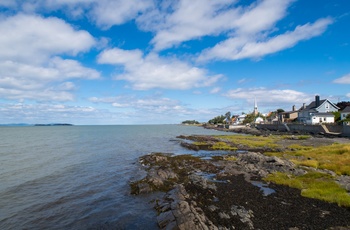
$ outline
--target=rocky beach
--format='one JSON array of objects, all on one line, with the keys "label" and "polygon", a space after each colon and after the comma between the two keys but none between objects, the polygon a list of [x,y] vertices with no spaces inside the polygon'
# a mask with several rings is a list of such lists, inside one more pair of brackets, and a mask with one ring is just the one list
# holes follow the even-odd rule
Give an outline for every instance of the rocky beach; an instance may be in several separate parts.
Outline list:
[{"label": "rocky beach", "polygon": [[[180,143],[183,147],[197,151],[216,151],[219,142],[222,149],[232,149],[227,151],[204,158],[190,155],[176,155],[168,153],[153,153],[143,156],[139,160],[140,166],[147,171],[147,176],[141,180],[131,182],[131,193],[135,195],[162,191],[153,204],[158,213],[157,221],[160,229],[299,229],[350,229],[350,210],[348,206],[303,196],[300,189],[274,183],[265,178],[274,173],[282,173],[291,177],[303,176],[311,172],[327,175],[349,194],[350,190],[350,177],[346,175],[338,175],[329,170],[316,169],[298,165],[286,158],[264,154],[268,152],[284,152],[292,145],[296,143],[300,145],[318,147],[332,144],[338,140],[327,138],[300,138],[293,136],[279,140],[278,145],[252,146],[224,141],[214,136],[179,136]],[[349,143],[349,139],[343,139],[344,143]]]}]

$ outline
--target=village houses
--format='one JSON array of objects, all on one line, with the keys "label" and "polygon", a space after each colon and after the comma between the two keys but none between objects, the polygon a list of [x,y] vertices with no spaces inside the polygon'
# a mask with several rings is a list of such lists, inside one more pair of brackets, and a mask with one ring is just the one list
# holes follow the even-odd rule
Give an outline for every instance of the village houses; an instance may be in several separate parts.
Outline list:
[{"label": "village houses", "polygon": [[336,112],[340,109],[336,105],[327,99],[322,100],[321,101],[319,95],[315,96],[315,101],[311,102],[308,106],[303,105],[303,106],[298,112],[298,121],[307,124],[331,123],[334,123],[334,114],[331,112]]}]

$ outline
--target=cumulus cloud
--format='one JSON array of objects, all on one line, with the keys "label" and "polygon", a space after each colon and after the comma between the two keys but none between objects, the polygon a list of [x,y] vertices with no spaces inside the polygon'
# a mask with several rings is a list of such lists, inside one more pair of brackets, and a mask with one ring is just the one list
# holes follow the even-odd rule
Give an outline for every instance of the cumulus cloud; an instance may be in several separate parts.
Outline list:
[{"label": "cumulus cloud", "polygon": [[333,81],[334,83],[343,84],[350,84],[350,74],[348,74],[343,76],[339,78],[338,78]]},{"label": "cumulus cloud", "polygon": [[145,11],[153,6],[153,0],[130,0],[126,1],[122,0],[116,0],[112,1],[108,0],[100,0],[95,2],[96,4],[91,11],[92,16],[97,25],[107,29],[114,25],[119,25],[124,23],[135,18],[141,12]]},{"label": "cumulus cloud", "polygon": [[74,29],[72,26],[60,19],[52,17],[48,18],[32,15],[19,14],[14,16],[3,18],[0,22],[0,34],[7,34],[0,37],[0,71],[0,94],[1,98],[16,99],[49,100],[57,100],[62,101],[74,99],[72,92],[76,87],[66,81],[70,79],[96,79],[100,78],[100,73],[93,69],[85,67],[78,61],[71,59],[63,59],[57,55],[67,55],[74,56],[80,53],[87,51],[96,44],[95,40],[88,32]]},{"label": "cumulus cloud", "polygon": [[194,113],[194,110],[188,108],[180,102],[180,101],[164,97],[162,97],[158,96],[148,96],[140,98],[141,97],[129,96],[103,97],[101,98],[95,97],[89,98],[89,101],[96,103],[105,103],[110,105],[118,109],[123,110],[128,110],[132,109],[136,117],[138,113],[139,114],[143,114],[144,117],[148,117],[148,119],[152,119],[152,117],[159,117],[159,115],[163,116],[167,115],[167,116],[176,114],[176,116],[185,116]]},{"label": "cumulus cloud", "polygon": [[326,19],[321,19],[312,24],[309,23],[302,26],[297,26],[294,31],[290,31],[280,35],[270,38],[262,40],[261,41],[247,37],[236,37],[230,38],[224,41],[219,43],[214,47],[203,51],[201,55],[199,56],[198,61],[206,61],[212,59],[235,60],[246,58],[257,58],[286,49],[292,47],[301,41],[306,40],[321,34],[326,30],[327,26],[331,24],[333,20],[329,18],[324,18]]},{"label": "cumulus cloud", "polygon": [[175,89],[189,89],[195,87],[200,87],[209,86],[216,82],[221,77],[220,75],[212,76],[208,76],[207,71],[203,69],[191,66],[187,63],[174,58],[162,58],[153,52],[145,56],[144,56],[141,50],[124,50],[117,48],[106,50],[99,55],[98,62],[102,64],[108,64],[119,65],[124,68],[124,73],[115,76],[117,80],[125,80],[131,83],[134,89],[141,90],[145,90],[154,88]]},{"label": "cumulus cloud", "polygon": [[99,123],[98,119],[108,119],[109,121],[121,114],[114,114],[108,111],[104,110],[99,110],[93,107],[89,106],[72,106],[61,104],[43,103],[39,104],[23,103],[0,103],[0,117],[3,117],[1,122],[6,123],[18,123],[18,121],[31,124],[38,123],[65,123],[84,124]]},{"label": "cumulus cloud", "polygon": [[[233,27],[232,23],[237,16],[238,12],[237,9],[231,9],[228,7],[235,1],[226,1],[195,0],[193,1],[182,0],[175,2],[172,7],[174,11],[171,15],[166,12],[159,12],[164,14],[161,23],[162,26],[156,26],[154,29],[154,24],[147,21],[138,21],[141,27],[141,28],[149,30],[156,30],[156,35],[151,41],[154,45],[156,50],[161,50],[186,41],[199,38],[206,35],[212,35],[220,33]],[[145,16],[140,19],[147,19]],[[216,12],[221,11],[219,14]]]},{"label": "cumulus cloud", "polygon": [[151,0],[130,0],[126,1],[122,0],[73,0],[29,0],[25,1],[19,0],[12,0],[10,1],[6,1],[0,4],[6,7],[20,9],[24,12],[29,13],[47,12],[60,10],[71,17],[76,18],[89,17],[99,28],[108,29],[114,25],[120,25],[137,17],[141,13],[146,11],[154,6],[154,2]]},{"label": "cumulus cloud", "polygon": [[246,89],[242,88],[232,89],[223,95],[231,99],[243,99],[248,101],[253,102],[255,98],[258,100],[260,105],[267,105],[271,106],[280,105],[285,105],[289,106],[295,104],[301,104],[306,103],[312,100],[312,96],[309,95],[302,92],[297,91],[288,89],[283,90],[273,89],[269,89],[261,87],[262,88],[250,88]]},{"label": "cumulus cloud", "polygon": [[65,54],[74,56],[81,52],[87,51],[96,44],[95,40],[87,31],[79,30],[75,30],[73,27],[62,20],[54,17],[46,18],[30,15],[19,14],[14,16],[6,18],[0,21],[0,33],[7,36],[0,36],[0,48],[2,52],[0,54],[0,60],[22,61],[28,63],[40,63],[46,60],[51,56]]},{"label": "cumulus cloud", "polygon": [[185,0],[182,0],[171,3],[169,7],[159,7],[151,11],[147,11],[137,19],[137,21],[141,29],[152,31],[156,32],[156,36],[152,39],[152,43],[157,51],[168,48],[186,41],[200,38],[204,36],[216,36],[220,34],[228,34],[232,36],[243,35],[247,36],[273,29],[277,21],[283,18],[286,14],[286,8],[295,0],[269,0],[255,1],[251,4],[247,6],[238,5],[237,1],[233,0],[222,0],[218,1],[202,0],[189,1]]}]

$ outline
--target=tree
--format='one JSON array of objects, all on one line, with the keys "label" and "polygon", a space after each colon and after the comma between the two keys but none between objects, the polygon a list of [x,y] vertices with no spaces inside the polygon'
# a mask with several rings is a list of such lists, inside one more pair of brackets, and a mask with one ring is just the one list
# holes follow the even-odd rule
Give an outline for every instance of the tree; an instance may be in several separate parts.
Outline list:
[{"label": "tree", "polygon": [[254,122],[254,121],[256,117],[252,112],[251,114],[247,114],[243,122],[243,124],[248,124]]},{"label": "tree", "polygon": [[231,112],[227,112],[225,115],[226,119],[226,121],[230,122],[231,118]]},{"label": "tree", "polygon": [[331,112],[333,113],[335,122],[337,122],[341,120],[341,116],[340,112],[336,111],[338,112]]},{"label": "tree", "polygon": [[335,105],[341,109],[339,110],[342,110],[348,106],[350,106],[350,102],[348,101],[349,102],[341,101],[343,102],[339,102]]},{"label": "tree", "polygon": [[217,124],[222,123],[220,124],[224,123],[226,117],[224,115],[220,115],[220,116],[215,117],[212,119],[208,121],[208,123],[213,124]]},{"label": "tree", "polygon": [[198,121],[194,120],[185,120],[187,121],[183,121],[182,124],[190,124],[191,125],[196,124],[200,124]]}]

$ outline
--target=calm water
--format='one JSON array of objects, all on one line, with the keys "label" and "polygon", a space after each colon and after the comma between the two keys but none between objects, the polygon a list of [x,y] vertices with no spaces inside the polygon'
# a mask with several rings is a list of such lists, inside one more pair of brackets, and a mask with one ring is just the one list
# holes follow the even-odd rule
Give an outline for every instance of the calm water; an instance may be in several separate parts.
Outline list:
[{"label": "calm water", "polygon": [[136,163],[139,156],[152,152],[188,153],[174,140],[177,135],[204,134],[219,134],[219,132],[196,127],[173,125],[156,125],[152,126],[90,126],[52,127],[0,127],[0,229],[156,229],[157,225],[154,220],[156,215],[149,201],[153,198],[149,196],[129,196],[129,182],[140,178],[145,175]]}]

